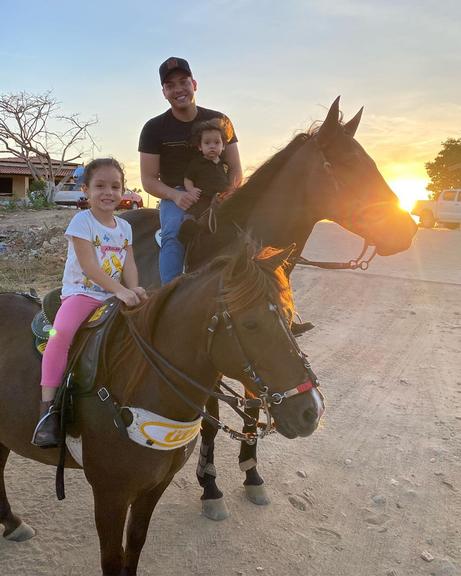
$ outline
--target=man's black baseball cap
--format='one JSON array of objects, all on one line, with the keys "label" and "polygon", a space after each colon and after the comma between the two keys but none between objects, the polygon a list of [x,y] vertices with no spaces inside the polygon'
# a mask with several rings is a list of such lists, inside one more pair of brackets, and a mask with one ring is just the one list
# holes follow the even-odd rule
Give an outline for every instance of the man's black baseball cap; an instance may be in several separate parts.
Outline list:
[{"label": "man's black baseball cap", "polygon": [[188,62],[184,59],[175,57],[170,57],[159,66],[159,73],[162,86],[163,85],[168,75],[172,72],[176,70],[180,70],[184,72],[189,76],[192,77],[192,73],[189,66]]}]

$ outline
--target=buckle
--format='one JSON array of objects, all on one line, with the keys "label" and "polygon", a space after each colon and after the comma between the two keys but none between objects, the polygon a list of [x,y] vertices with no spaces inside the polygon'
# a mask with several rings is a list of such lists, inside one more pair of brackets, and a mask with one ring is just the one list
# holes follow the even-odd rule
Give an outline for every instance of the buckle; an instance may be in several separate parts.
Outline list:
[{"label": "buckle", "polygon": [[279,393],[273,393],[271,397],[271,403],[274,404],[278,405],[282,403],[282,402],[286,396]]},{"label": "buckle", "polygon": [[109,392],[108,391],[105,387],[102,387],[102,388],[98,390],[97,394],[101,401],[103,402],[107,400],[110,396]]}]

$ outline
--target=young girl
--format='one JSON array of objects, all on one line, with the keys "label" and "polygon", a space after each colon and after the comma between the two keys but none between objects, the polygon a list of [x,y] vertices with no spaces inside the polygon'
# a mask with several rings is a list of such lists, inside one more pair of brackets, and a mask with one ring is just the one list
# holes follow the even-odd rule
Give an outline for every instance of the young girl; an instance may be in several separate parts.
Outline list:
[{"label": "young girl", "polygon": [[53,326],[53,331],[43,355],[41,384],[42,388],[42,399],[40,407],[40,419],[34,432],[32,443],[43,448],[56,447],[59,441],[59,415],[52,407],[57,388],[61,385],[66,368],[69,348],[77,331],[88,316],[108,298],[114,295],[128,306],[135,306],[146,297],[145,289],[138,286],[138,275],[132,249],[132,232],[129,223],[114,215],[114,211],[118,206],[124,190],[124,173],[119,163],[111,158],[95,159],[85,167],[83,188],[89,199],[90,209],[77,213],[69,224],[65,234],[68,241],[68,253],[63,276],[62,302]]}]

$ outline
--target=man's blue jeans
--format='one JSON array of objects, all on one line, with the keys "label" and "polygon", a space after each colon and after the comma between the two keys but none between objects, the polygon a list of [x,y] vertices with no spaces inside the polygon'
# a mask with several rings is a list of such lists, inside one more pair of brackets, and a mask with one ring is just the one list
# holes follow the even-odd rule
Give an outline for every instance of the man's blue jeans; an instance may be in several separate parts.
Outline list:
[{"label": "man's blue jeans", "polygon": [[188,216],[186,212],[171,200],[162,199],[160,203],[161,243],[159,259],[159,269],[162,286],[183,273],[185,250],[183,245],[177,238],[181,224]]}]

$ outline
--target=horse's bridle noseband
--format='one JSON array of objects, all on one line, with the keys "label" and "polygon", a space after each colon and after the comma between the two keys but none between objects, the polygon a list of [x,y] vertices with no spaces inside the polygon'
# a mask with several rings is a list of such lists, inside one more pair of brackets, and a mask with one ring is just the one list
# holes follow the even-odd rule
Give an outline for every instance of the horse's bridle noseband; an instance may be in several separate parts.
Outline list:
[{"label": "horse's bridle noseband", "polygon": [[[211,354],[214,335],[221,320],[225,327],[227,335],[231,338],[242,360],[242,370],[245,376],[255,385],[259,392],[257,398],[247,399],[236,393],[221,381],[218,383],[238,399],[239,408],[247,408],[256,407],[263,410],[266,416],[266,424],[262,426],[258,433],[253,434],[253,441],[258,437],[262,437],[271,432],[272,426],[272,418],[269,409],[272,405],[279,405],[286,399],[319,387],[319,381],[312,369],[306,355],[302,352],[277,305],[268,303],[269,310],[276,315],[277,319],[289,341],[291,347],[301,360],[308,375],[308,379],[301,384],[282,393],[277,392],[271,393],[264,381],[257,373],[244,350],[237,332],[233,325],[231,315],[226,308],[213,315],[208,326],[207,352],[214,366]],[[257,422],[253,420],[254,425]]]}]

